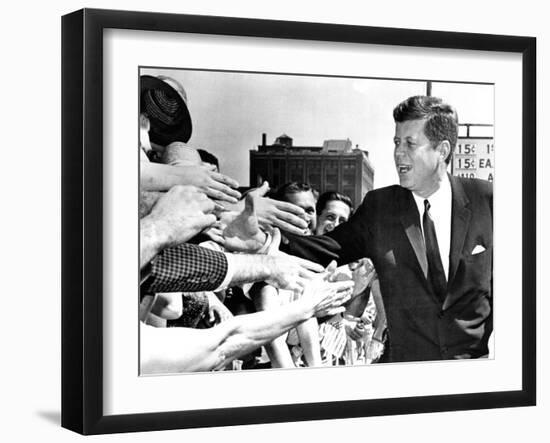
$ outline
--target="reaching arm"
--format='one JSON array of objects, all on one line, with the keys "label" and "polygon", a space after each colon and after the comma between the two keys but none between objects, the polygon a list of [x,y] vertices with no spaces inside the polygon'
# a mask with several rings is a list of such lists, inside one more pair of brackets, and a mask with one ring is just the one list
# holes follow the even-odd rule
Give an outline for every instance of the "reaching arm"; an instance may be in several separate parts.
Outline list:
[{"label": "reaching arm", "polygon": [[321,311],[342,305],[350,296],[353,284],[349,282],[325,282],[320,280],[296,301],[282,307],[268,311],[234,317],[210,329],[200,330],[185,328],[152,328],[142,324],[141,344],[142,366],[142,373],[159,373],[209,370],[222,368],[231,361],[267,343]]},{"label": "reaching arm", "polygon": [[[231,285],[260,281],[265,281],[280,289],[288,289],[300,293],[307,282],[325,270],[322,266],[308,261],[279,252],[280,232],[276,229],[273,233],[272,242],[266,251],[269,255],[253,254],[241,254],[223,253],[192,245],[184,244],[174,248],[165,249],[155,260],[152,264],[149,276],[141,288],[143,293],[164,292],[178,292],[212,290],[217,291]],[[211,278],[215,272],[216,278]],[[219,286],[212,286],[215,282]]]},{"label": "reaching arm", "polygon": [[214,251],[191,244],[183,244],[176,247],[164,249],[151,264],[149,275],[141,287],[142,294],[162,292],[216,291],[227,287],[249,282],[266,281],[279,288],[301,292],[307,281],[312,279],[316,274],[324,271],[323,267],[309,261],[281,254],[276,256],[264,255],[233,254]]},{"label": "reaching arm", "polygon": [[209,197],[217,200],[226,201],[230,203],[237,203],[240,193],[233,188],[238,187],[238,183],[229,177],[214,171],[212,166],[197,165],[195,166],[176,166],[142,161],[140,164],[140,183],[142,191],[167,191],[177,185],[192,185],[197,187]]},{"label": "reaching arm", "polygon": [[232,259],[234,262],[234,270],[230,285],[236,285],[251,282],[264,281],[278,288],[301,292],[308,281],[314,278],[316,274],[324,271],[323,267],[312,262],[295,257],[284,255],[270,256],[272,255],[256,255],[232,254]]}]

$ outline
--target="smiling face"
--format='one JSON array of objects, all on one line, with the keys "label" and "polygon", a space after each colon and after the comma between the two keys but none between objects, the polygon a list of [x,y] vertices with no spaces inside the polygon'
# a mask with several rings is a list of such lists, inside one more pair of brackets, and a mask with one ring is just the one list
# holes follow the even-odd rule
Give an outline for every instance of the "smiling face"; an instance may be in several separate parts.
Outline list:
[{"label": "smiling face", "polygon": [[308,224],[309,234],[314,233],[316,226],[316,216],[315,197],[311,191],[303,191],[294,193],[286,194],[286,200],[290,203],[292,203],[298,206],[304,210],[306,215],[306,221]]},{"label": "smiling face", "polygon": [[345,203],[339,200],[331,200],[326,203],[324,208],[318,217],[317,223],[316,234],[321,235],[331,231],[339,225],[347,221],[349,218],[351,212],[351,208]]},{"label": "smiling face", "polygon": [[449,143],[445,141],[434,147],[424,132],[425,119],[409,120],[396,123],[394,142],[394,159],[401,186],[422,197],[426,198],[433,194],[439,187],[440,182],[446,172],[445,159],[448,155]]}]

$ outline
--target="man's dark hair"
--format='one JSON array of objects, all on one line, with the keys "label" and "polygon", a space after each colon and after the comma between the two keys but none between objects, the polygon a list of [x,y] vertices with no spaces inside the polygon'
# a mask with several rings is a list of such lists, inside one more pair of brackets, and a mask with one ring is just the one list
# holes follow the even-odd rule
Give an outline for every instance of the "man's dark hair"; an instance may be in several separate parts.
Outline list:
[{"label": "man's dark hair", "polygon": [[394,121],[397,123],[413,120],[426,119],[424,128],[424,132],[434,148],[446,139],[450,145],[450,152],[445,161],[448,164],[456,146],[458,134],[458,117],[455,109],[451,106],[443,102],[440,98],[428,96],[414,96],[407,99],[396,106],[393,112]]},{"label": "man's dark hair", "polygon": [[313,188],[309,184],[301,182],[290,182],[280,186],[273,195],[273,199],[281,201],[288,201],[287,196],[291,194],[294,194],[302,192],[306,192],[311,191],[315,197],[315,192]]},{"label": "man's dark hair", "polygon": [[353,209],[353,204],[350,198],[346,195],[339,193],[335,191],[327,191],[321,194],[316,204],[316,211],[319,216],[325,208],[328,202],[333,201],[341,201],[347,205],[348,205],[350,209],[350,213],[352,213],[354,208]]},{"label": "man's dark hair", "polygon": [[215,165],[219,171],[219,162],[217,157],[211,153],[203,149],[197,149],[198,152],[200,156],[202,162],[209,163]]}]

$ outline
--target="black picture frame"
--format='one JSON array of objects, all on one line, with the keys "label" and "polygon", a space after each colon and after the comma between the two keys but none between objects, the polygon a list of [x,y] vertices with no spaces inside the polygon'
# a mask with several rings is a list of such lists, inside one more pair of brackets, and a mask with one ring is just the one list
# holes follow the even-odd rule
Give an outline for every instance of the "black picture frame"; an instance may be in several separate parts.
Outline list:
[{"label": "black picture frame", "polygon": [[[536,405],[536,148],[536,38],[528,37],[445,32],[221,17],[84,9],[62,17],[62,338],[62,426],[83,434],[93,434],[327,419]],[[522,57],[522,159],[523,165],[522,186],[523,255],[522,264],[522,389],[514,391],[282,405],[106,416],[102,410],[103,398],[102,288],[103,284],[103,166],[102,136],[103,74],[103,30],[118,29],[325,41],[519,53]]]}]

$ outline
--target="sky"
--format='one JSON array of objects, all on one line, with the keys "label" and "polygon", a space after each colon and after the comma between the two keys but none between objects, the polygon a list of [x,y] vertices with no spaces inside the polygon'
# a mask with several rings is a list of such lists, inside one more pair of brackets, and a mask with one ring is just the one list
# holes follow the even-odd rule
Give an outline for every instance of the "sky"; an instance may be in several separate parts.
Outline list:
[{"label": "sky", "polygon": [[[398,182],[393,162],[393,137],[395,127],[392,116],[392,109],[407,97],[426,93],[426,81],[329,77],[277,74],[143,68],[140,74],[169,76],[180,82],[186,90],[188,106],[193,122],[193,132],[188,144],[193,147],[207,149],[219,158],[221,172],[234,178],[243,186],[249,186],[249,151],[261,144],[263,132],[267,134],[267,144],[272,144],[279,135],[288,134],[296,146],[321,146],[326,139],[350,139],[353,145],[369,152],[369,157],[375,170],[374,179],[375,189]],[[432,95],[441,97],[457,109],[460,122],[490,124],[494,123],[494,91],[492,85],[453,83],[432,83]]]}]

